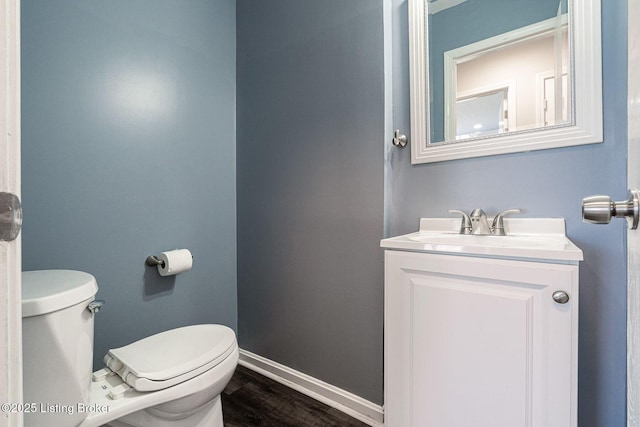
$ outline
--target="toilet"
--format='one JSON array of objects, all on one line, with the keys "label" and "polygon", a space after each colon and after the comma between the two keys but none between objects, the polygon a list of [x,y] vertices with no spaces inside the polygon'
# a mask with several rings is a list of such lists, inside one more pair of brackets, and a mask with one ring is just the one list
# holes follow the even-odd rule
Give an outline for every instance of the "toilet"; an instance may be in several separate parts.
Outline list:
[{"label": "toilet", "polygon": [[24,420],[25,427],[55,426],[60,427],[131,426],[146,427],[224,427],[220,395],[233,374],[238,362],[238,347],[234,331],[223,325],[207,324],[188,326],[161,332],[120,348],[110,349],[104,359],[105,367],[92,373],[94,315],[100,305],[93,303],[98,289],[95,278],[87,273],[68,270],[43,270],[22,273],[23,349]]}]

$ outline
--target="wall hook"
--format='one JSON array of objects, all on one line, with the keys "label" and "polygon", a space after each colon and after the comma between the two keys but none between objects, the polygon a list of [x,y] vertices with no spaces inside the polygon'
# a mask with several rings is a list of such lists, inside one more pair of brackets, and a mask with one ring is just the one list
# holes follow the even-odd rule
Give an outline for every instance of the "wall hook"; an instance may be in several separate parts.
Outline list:
[{"label": "wall hook", "polygon": [[400,134],[400,130],[398,129],[397,128],[394,132],[394,137],[392,141],[393,145],[401,148],[406,146],[407,144],[407,139],[406,135],[402,134]]}]

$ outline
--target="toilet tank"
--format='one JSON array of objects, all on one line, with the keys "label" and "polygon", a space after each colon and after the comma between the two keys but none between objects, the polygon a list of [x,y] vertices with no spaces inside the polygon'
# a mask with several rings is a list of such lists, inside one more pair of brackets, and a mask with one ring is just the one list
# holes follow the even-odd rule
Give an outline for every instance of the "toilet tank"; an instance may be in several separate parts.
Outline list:
[{"label": "toilet tank", "polygon": [[87,273],[68,270],[43,270],[22,272],[23,383],[25,403],[33,404],[30,411],[24,414],[24,427],[49,426],[77,426],[88,414],[82,409],[89,405],[91,374],[92,375],[94,315],[86,308],[94,299],[98,289],[95,278]]}]

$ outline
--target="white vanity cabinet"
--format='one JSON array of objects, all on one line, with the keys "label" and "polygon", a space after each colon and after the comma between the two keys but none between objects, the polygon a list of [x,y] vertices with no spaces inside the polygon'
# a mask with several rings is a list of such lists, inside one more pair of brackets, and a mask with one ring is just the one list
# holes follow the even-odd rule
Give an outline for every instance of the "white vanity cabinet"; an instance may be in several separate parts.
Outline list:
[{"label": "white vanity cabinet", "polygon": [[[385,256],[385,426],[394,427],[577,427],[578,262],[583,253],[563,236],[570,254],[557,259],[496,255],[490,250],[465,250],[469,246],[437,243],[430,246],[423,238],[419,244],[404,248],[388,239],[382,241]],[[510,237],[483,236],[501,240]]]}]

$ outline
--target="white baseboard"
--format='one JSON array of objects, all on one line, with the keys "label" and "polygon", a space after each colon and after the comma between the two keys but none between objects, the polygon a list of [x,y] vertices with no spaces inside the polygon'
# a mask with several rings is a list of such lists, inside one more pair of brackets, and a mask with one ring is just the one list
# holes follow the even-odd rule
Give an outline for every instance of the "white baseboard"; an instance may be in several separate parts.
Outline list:
[{"label": "white baseboard", "polygon": [[383,408],[380,406],[349,392],[268,359],[240,348],[240,355],[239,364],[263,375],[345,413],[373,427],[383,427]]}]

